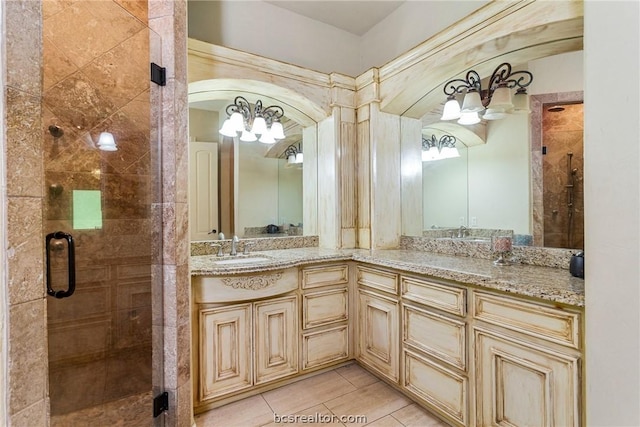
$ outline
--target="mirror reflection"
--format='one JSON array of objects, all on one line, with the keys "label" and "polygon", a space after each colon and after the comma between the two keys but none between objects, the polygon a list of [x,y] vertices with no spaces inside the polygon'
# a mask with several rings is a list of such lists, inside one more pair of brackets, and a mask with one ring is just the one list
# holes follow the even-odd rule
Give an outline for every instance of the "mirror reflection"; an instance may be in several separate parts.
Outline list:
[{"label": "mirror reflection", "polygon": [[[582,66],[582,52],[573,52],[530,62],[514,69],[528,68],[535,75],[530,91],[530,113],[508,114],[497,120],[487,120],[472,126],[463,126],[451,121],[442,121],[443,105],[423,117],[423,137],[444,127],[459,140],[458,149],[461,157],[432,161],[423,161],[423,235],[434,237],[458,236],[460,227],[466,229],[465,236],[486,235],[486,230],[506,230],[514,234],[514,244],[581,249],[584,245],[583,184],[583,122],[581,80],[571,82],[582,75],[570,74]],[[473,144],[464,144],[464,136],[472,133],[477,136]]]},{"label": "mirror reflection", "polygon": [[[273,237],[302,235],[303,225],[303,147],[300,127],[283,117],[281,121],[286,129],[286,138],[267,143],[259,141],[242,141],[240,137],[232,137],[219,134],[219,130],[227,117],[225,110],[230,100],[192,101],[189,110],[189,185],[191,241],[216,240],[222,232],[226,239],[236,235],[240,237]],[[288,157],[295,150],[293,160]]]}]

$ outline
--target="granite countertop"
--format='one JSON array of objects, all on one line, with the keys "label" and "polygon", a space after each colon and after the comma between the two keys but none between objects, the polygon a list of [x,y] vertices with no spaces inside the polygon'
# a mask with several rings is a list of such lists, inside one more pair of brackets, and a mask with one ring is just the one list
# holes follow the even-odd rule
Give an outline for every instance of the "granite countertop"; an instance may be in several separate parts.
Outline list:
[{"label": "granite countertop", "polygon": [[410,273],[416,273],[512,293],[584,308],[584,280],[570,276],[569,270],[521,264],[497,267],[491,260],[408,250],[375,250],[353,249],[335,250],[313,247],[306,248],[253,252],[250,256],[264,256],[270,260],[252,264],[215,266],[213,263],[222,259],[215,256],[191,256],[191,275],[225,275],[268,271],[308,264],[336,261],[352,260],[378,266],[391,268]]}]

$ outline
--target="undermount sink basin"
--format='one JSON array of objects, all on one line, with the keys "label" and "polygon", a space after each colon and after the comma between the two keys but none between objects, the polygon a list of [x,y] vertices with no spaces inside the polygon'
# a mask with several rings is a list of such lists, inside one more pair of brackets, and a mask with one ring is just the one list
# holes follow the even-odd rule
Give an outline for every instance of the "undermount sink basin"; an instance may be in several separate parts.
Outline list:
[{"label": "undermount sink basin", "polygon": [[214,261],[214,265],[229,265],[248,264],[264,262],[271,259],[263,256],[239,256],[241,257],[223,259]]}]

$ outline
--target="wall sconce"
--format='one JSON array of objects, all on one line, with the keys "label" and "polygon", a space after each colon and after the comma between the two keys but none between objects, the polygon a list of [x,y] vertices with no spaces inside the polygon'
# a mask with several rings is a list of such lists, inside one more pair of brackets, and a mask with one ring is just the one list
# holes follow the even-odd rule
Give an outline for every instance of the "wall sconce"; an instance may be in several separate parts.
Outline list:
[{"label": "wall sconce", "polygon": [[282,125],[280,120],[284,115],[284,110],[279,106],[271,106],[263,108],[261,100],[257,100],[253,109],[247,100],[241,96],[237,96],[233,104],[226,106],[226,112],[228,117],[219,131],[223,136],[236,137],[240,133],[240,140],[246,142],[250,142],[258,140],[258,134],[260,143],[273,144],[276,140],[285,138]]},{"label": "wall sconce", "polygon": [[287,166],[292,166],[296,164],[303,164],[303,154],[299,143],[297,147],[293,145],[289,145],[284,151],[283,155],[287,160]]},{"label": "wall sconce", "polygon": [[[526,87],[530,85],[533,79],[532,73],[525,71],[517,71],[513,72],[510,63],[503,63],[496,68],[489,79],[488,89],[483,90],[480,77],[476,71],[472,70],[468,71],[465,79],[455,79],[446,83],[443,90],[447,98],[441,120],[451,120],[458,119],[458,124],[469,125],[479,123],[480,119],[479,113],[486,110],[481,118],[487,120],[494,120],[501,119],[513,112],[529,112],[528,98]],[[465,93],[462,108],[456,99],[456,95]],[[511,89],[518,87],[512,101]]]},{"label": "wall sconce", "polygon": [[435,135],[432,134],[430,139],[422,138],[422,161],[431,161],[440,160],[448,158],[460,157],[459,150],[455,147],[456,139],[453,135],[444,135],[437,141]]},{"label": "wall sconce", "polygon": [[101,132],[98,139],[97,145],[100,150],[105,151],[117,151],[117,148],[113,134],[109,132]]}]

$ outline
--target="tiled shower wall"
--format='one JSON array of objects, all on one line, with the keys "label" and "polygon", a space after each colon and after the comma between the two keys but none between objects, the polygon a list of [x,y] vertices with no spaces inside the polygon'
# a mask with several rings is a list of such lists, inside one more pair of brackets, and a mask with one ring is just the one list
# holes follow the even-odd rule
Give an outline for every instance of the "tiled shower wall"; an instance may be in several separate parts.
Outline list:
[{"label": "tiled shower wall", "polygon": [[[42,22],[51,9],[66,6],[65,2],[49,1],[44,9],[42,2],[27,0],[3,1],[4,15],[3,42],[6,55],[2,65],[5,76],[3,118],[6,130],[3,159],[6,164],[6,191],[1,202],[6,210],[6,237],[7,271],[0,284],[6,289],[6,300],[1,302],[6,309],[8,370],[6,380],[7,418],[1,423],[14,425],[47,426],[48,401],[46,303],[44,295],[43,197],[48,197],[44,190],[43,152],[53,147],[43,145],[43,129],[49,124],[42,120],[41,100],[43,95],[42,62],[43,47]],[[149,2],[149,27],[161,36],[162,54],[161,65],[167,67],[168,83],[162,90],[151,87],[159,99],[151,119],[163,143],[162,174],[162,197],[152,201],[153,231],[162,234],[162,256],[153,260],[150,274],[163,280],[152,288],[155,303],[153,321],[154,352],[162,356],[154,360],[154,384],[163,384],[170,395],[170,413],[165,417],[166,425],[188,426],[191,422],[191,396],[189,375],[188,290],[189,281],[186,190],[187,186],[186,165],[186,1],[156,0]],[[140,13],[145,2],[119,0],[112,2],[92,2],[92,12],[104,17],[102,9],[116,4],[128,10],[134,15]],[[111,29],[99,36],[107,39],[120,29]],[[63,55],[54,54],[52,61],[63,61]],[[44,80],[45,88],[50,88],[53,80]],[[53,117],[45,110],[45,120]],[[131,56],[121,59],[132,62]],[[114,168],[127,166],[112,164]]]},{"label": "tiled shower wall", "polygon": [[8,301],[3,305],[8,308],[8,394],[8,416],[10,425],[45,426],[47,417],[47,363],[46,302],[44,297],[42,228],[42,197],[43,179],[41,117],[41,3],[26,0],[3,2],[5,13],[3,41],[6,54],[3,70],[5,75],[4,100],[5,107],[3,119],[6,125],[5,145],[6,179],[6,195],[7,231],[4,250],[7,255],[6,289]]},{"label": "tiled shower wall", "polygon": [[[563,104],[564,111],[556,112],[543,111],[543,144],[546,148],[546,155],[543,155],[543,172],[544,190],[543,194],[544,212],[544,247],[571,248],[584,248],[584,213],[583,180],[584,174],[583,135],[584,131],[583,122],[583,103],[577,104]],[[570,173],[568,157],[571,152],[571,169],[576,169],[575,175]],[[573,196],[570,201],[569,195],[572,190]],[[568,206],[571,201],[573,206]]]}]

